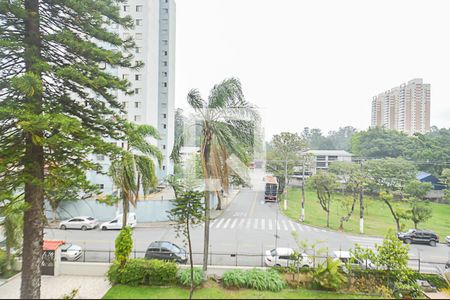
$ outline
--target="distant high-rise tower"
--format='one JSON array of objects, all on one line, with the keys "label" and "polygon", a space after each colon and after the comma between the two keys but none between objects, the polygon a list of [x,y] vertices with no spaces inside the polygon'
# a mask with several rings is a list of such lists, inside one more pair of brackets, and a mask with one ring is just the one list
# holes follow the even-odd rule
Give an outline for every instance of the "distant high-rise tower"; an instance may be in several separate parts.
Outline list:
[{"label": "distant high-rise tower", "polygon": [[401,131],[411,135],[415,133],[426,133],[430,131],[430,84],[424,84],[422,79],[413,79],[408,82],[378,95],[373,97],[372,102],[372,106],[371,123],[372,127],[381,126],[389,129],[393,129]]},{"label": "distant high-rise tower", "polygon": [[[157,168],[157,176],[161,181],[173,173],[173,164],[170,159],[170,153],[173,147],[175,122],[174,111],[175,76],[175,33],[176,5],[174,0],[129,0],[120,4],[120,15],[129,16],[134,20],[134,29],[126,29],[116,24],[110,25],[110,30],[120,35],[124,39],[133,37],[137,46],[133,50],[134,60],[144,62],[144,67],[138,70],[133,70],[121,68],[109,68],[108,71],[122,79],[127,79],[131,84],[131,89],[135,92],[132,96],[119,91],[117,97],[127,112],[124,116],[128,121],[140,124],[147,124],[156,128],[162,139],[150,141],[164,154],[161,168]],[[113,191],[112,181],[108,176],[88,171],[88,178],[102,189],[105,194],[109,194]],[[98,163],[102,164],[104,171],[108,170],[110,163],[107,157],[99,155],[93,159]],[[124,142],[118,141],[119,146],[125,147]]]}]

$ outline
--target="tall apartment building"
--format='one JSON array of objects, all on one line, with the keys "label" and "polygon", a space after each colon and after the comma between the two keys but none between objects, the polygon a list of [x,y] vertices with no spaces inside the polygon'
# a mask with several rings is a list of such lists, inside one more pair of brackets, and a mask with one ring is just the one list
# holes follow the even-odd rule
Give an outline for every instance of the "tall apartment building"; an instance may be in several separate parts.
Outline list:
[{"label": "tall apartment building", "polygon": [[[175,54],[175,33],[176,5],[174,0],[129,0],[121,5],[120,9],[123,16],[128,15],[134,20],[135,26],[132,30],[127,30],[116,24],[111,26],[111,30],[116,32],[124,39],[133,37],[136,43],[133,55],[135,60],[144,62],[144,67],[139,70],[132,70],[117,68],[108,70],[120,78],[129,80],[134,91],[134,95],[126,95],[122,92],[118,92],[117,96],[127,112],[125,116],[129,121],[139,124],[148,124],[158,129],[161,139],[150,141],[159,148],[163,155],[163,162],[161,168],[157,172],[157,176],[161,180],[173,173],[173,164],[169,158],[174,142],[174,132]],[[113,188],[111,179],[106,176],[90,172],[87,177],[94,183],[99,185],[106,194],[112,193]],[[107,158],[102,156],[96,156],[95,160],[103,165],[104,170],[108,169],[110,164]]]},{"label": "tall apartment building", "polygon": [[417,132],[422,133],[426,133],[430,131],[430,84],[424,84],[422,79],[414,79],[406,83],[373,97],[372,102],[372,106],[371,123],[372,127],[380,126],[401,131],[411,135]]}]

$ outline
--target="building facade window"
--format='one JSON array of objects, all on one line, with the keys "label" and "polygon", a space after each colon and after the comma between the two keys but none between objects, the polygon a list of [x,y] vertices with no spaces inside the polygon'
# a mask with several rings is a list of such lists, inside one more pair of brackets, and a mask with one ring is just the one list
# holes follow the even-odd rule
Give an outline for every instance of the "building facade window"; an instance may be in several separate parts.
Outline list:
[{"label": "building facade window", "polygon": [[134,118],[135,123],[136,122],[140,122],[142,118],[141,115],[135,115]]},{"label": "building facade window", "polygon": [[141,108],[142,106],[142,102],[135,102],[135,108]]},{"label": "building facade window", "polygon": [[142,49],[142,47],[136,47],[135,50],[136,53],[141,53]]},{"label": "building facade window", "polygon": [[164,56],[167,56],[168,55],[168,51],[164,50],[163,53]]},{"label": "building facade window", "polygon": [[143,10],[143,5],[136,5],[136,12],[142,12]]},{"label": "building facade window", "polygon": [[123,11],[126,12],[130,10],[130,6],[128,5],[124,5],[123,7]]},{"label": "building facade window", "polygon": [[135,22],[136,26],[142,26],[143,24],[143,19],[136,19]]},{"label": "building facade window", "polygon": [[167,118],[167,114],[163,114],[163,118],[166,119]]},{"label": "building facade window", "polygon": [[101,154],[99,154],[96,156],[98,161],[104,161],[105,160],[105,156]]},{"label": "building facade window", "polygon": [[167,127],[167,125],[165,124],[163,124],[163,128],[166,129]]},{"label": "building facade window", "polygon": [[142,79],[142,75],[140,74],[135,74],[135,79],[136,81],[140,81]]},{"label": "building facade window", "polygon": [[134,92],[137,96],[138,93],[139,95],[141,91],[141,88],[136,88],[135,87]]},{"label": "building facade window", "polygon": [[143,34],[141,33],[136,33],[135,35],[135,39],[138,40],[142,40],[143,36]]},{"label": "building facade window", "polygon": [[129,78],[129,74],[123,74],[122,77],[123,80],[128,80]]},{"label": "building facade window", "polygon": [[167,87],[167,85],[168,87],[167,82],[163,82],[163,87]]},{"label": "building facade window", "polygon": [[163,61],[163,66],[168,66],[168,62],[167,61]]},{"label": "building facade window", "polygon": [[97,187],[102,190],[104,190],[104,184],[97,184]]}]

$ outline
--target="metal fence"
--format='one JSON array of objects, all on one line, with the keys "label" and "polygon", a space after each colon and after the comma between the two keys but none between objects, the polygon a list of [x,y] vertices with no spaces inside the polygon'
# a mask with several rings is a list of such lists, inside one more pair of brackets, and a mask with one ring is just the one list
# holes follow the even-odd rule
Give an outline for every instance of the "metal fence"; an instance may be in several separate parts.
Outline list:
[{"label": "metal fence", "polygon": [[[258,267],[265,267],[265,254],[251,253],[227,253],[209,252],[208,263],[211,266],[235,266]],[[422,273],[438,273],[445,268],[445,262],[440,262],[417,258],[409,259],[408,264],[413,270]],[[80,262],[99,262],[110,263],[114,261],[114,250],[83,250],[81,257],[75,261]],[[323,255],[307,254],[312,264],[312,267],[316,267],[321,263],[333,257],[329,255]],[[200,266],[203,262],[203,253],[193,253],[193,263]],[[131,258],[145,258],[145,251],[141,251],[133,250],[131,254]],[[187,265],[190,262],[186,262]]]}]

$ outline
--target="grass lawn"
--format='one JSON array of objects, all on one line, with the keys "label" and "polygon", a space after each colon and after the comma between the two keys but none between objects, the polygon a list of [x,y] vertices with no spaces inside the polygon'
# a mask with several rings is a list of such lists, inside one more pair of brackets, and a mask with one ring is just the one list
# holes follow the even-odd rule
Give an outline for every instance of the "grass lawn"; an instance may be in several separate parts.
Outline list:
[{"label": "grass lawn", "polygon": [[[314,299],[318,298],[327,299],[346,299],[369,298],[371,297],[351,294],[343,294],[328,292],[308,290],[303,289],[299,290],[291,290],[287,289],[278,293],[245,289],[235,290],[228,290],[221,287],[217,283],[208,282],[208,287],[199,289],[194,292],[193,298],[200,299]],[[176,287],[149,287],[145,286],[139,287],[122,286],[118,285],[111,288],[104,297],[104,299],[188,299],[189,293],[188,289]],[[372,297],[374,299],[380,297]]]},{"label": "grass lawn", "polygon": [[[381,201],[365,195],[365,201],[367,205],[364,218],[364,226],[365,234],[369,235],[384,236],[390,228],[396,230],[395,222],[387,205]],[[419,224],[419,228],[432,230],[439,235],[441,242],[443,242],[446,236],[450,234],[450,205],[434,203],[430,203],[433,213],[432,217],[427,222]],[[322,210],[321,206],[318,202],[316,193],[312,191],[305,191],[305,223],[316,226],[326,227],[326,212]],[[289,217],[295,220],[299,220],[301,203],[301,189],[288,189],[288,210],[283,212]],[[347,210],[340,204],[345,196],[336,193],[332,202],[330,216],[330,228],[337,230],[339,227],[341,217],[345,215]],[[352,216],[349,221],[344,223],[344,231],[359,234],[359,201],[358,201]],[[413,223],[408,220],[404,222],[407,229],[414,228]],[[351,199],[347,195],[346,199]],[[404,208],[408,208],[407,203]]]}]

